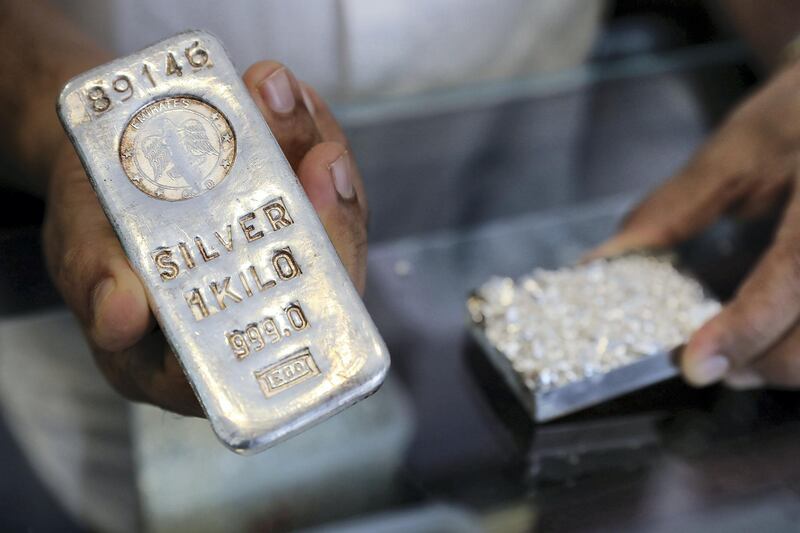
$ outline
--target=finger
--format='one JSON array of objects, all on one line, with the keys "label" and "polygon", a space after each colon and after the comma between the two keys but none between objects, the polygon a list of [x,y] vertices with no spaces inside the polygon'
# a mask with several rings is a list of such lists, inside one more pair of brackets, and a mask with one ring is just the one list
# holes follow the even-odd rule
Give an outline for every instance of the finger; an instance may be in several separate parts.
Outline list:
[{"label": "finger", "polygon": [[619,232],[613,237],[587,254],[587,259],[616,255],[632,250],[667,248],[679,243],[701,231],[721,215],[746,192],[749,180],[738,168],[731,169],[728,162],[717,164],[716,149],[711,148],[688,165],[685,170],[660,186],[627,215]]},{"label": "finger", "polygon": [[767,384],[778,387],[797,387],[800,383],[800,327],[795,326],[786,336],[751,365],[731,372],[725,378],[726,385],[738,389],[749,389],[761,387]]},{"label": "finger", "polygon": [[133,271],[73,151],[69,150],[58,157],[57,175],[50,182],[50,199],[43,230],[46,261],[52,277],[64,300],[80,320],[92,344],[104,350],[115,351],[134,345],[154,325],[143,286]]},{"label": "finger", "polygon": [[125,397],[134,401],[149,403],[186,416],[203,416],[203,411],[174,354],[166,343],[162,333],[157,330],[147,335],[135,345],[117,352],[94,350],[95,359],[99,368],[112,386]]},{"label": "finger", "polygon": [[302,81],[299,82],[305,104],[316,124],[324,141],[333,141],[347,146],[348,144],[345,134],[326,102],[322,98],[313,87]]},{"label": "finger", "polygon": [[751,220],[782,211],[788,199],[787,192],[792,184],[792,176],[784,174],[763,174],[754,184],[746,196],[742,198],[739,205],[734,206],[732,213],[735,217],[741,220]]},{"label": "finger", "polygon": [[[307,109],[309,109],[320,133],[323,141],[334,142],[344,146],[350,149],[346,136],[344,132],[325,101],[317,92],[315,89],[306,83],[301,81],[300,86]],[[355,172],[353,178],[353,182],[357,195],[358,202],[365,220],[368,219],[368,208],[367,195],[365,190],[363,181],[359,172]]]},{"label": "finger", "polygon": [[343,144],[335,142],[324,142],[311,149],[298,167],[298,176],[308,196],[319,216],[342,261],[358,290],[362,292],[365,284],[367,240],[366,235],[366,221],[358,203],[358,193],[355,188],[355,183],[358,178],[358,171],[350,153]]},{"label": "finger", "polygon": [[682,368],[688,380],[697,385],[704,385],[719,380],[726,371],[721,362],[709,371],[709,361],[726,361],[732,370],[746,366],[786,334],[795,323],[800,313],[800,198],[795,190],[785,213],[775,241],[740,288],[733,300],[726,305],[721,312],[710,320],[695,333],[687,345],[682,357]]},{"label": "finger", "polygon": [[320,133],[305,104],[299,84],[289,69],[279,63],[272,61],[264,61],[253,64],[246,72],[243,77],[244,82],[291,165],[295,169],[308,150],[322,140]]}]

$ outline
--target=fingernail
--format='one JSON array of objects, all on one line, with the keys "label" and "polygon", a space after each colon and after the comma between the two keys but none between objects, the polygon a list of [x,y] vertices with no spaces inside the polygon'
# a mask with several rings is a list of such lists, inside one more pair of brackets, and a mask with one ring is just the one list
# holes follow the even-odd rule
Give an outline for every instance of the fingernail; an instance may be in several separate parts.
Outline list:
[{"label": "fingernail", "polygon": [[307,88],[305,84],[301,83],[301,91],[303,99],[304,104],[308,111],[312,116],[315,114],[315,109],[312,98],[311,98]]},{"label": "fingernail", "polygon": [[346,151],[333,162],[329,166],[334,186],[337,192],[343,199],[348,200],[352,199],[355,195],[355,191],[350,174],[351,174],[348,152]]},{"label": "fingernail", "polygon": [[99,309],[103,302],[115,288],[116,283],[113,277],[103,279],[100,283],[99,282],[93,290],[92,299],[92,313],[96,321]]},{"label": "fingernail", "polygon": [[721,355],[714,355],[700,359],[687,368],[687,377],[695,386],[707,386],[720,380],[728,371],[730,367],[729,359]]},{"label": "fingernail", "polygon": [[751,369],[741,369],[730,372],[726,375],[724,381],[725,384],[732,389],[743,390],[753,389],[762,387],[765,383],[764,378],[759,374]]},{"label": "fingernail", "polygon": [[281,67],[260,83],[259,90],[261,96],[267,104],[274,112],[283,114],[291,112],[295,106],[295,99],[290,80],[286,68]]}]

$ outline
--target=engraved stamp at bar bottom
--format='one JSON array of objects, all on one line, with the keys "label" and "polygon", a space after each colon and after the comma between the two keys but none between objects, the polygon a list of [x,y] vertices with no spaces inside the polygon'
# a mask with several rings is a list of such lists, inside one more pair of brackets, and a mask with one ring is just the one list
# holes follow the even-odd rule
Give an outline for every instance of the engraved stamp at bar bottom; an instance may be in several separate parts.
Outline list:
[{"label": "engraved stamp at bar bottom", "polygon": [[308,348],[304,348],[293,355],[254,373],[265,396],[270,397],[314,376],[319,375],[320,371]]}]

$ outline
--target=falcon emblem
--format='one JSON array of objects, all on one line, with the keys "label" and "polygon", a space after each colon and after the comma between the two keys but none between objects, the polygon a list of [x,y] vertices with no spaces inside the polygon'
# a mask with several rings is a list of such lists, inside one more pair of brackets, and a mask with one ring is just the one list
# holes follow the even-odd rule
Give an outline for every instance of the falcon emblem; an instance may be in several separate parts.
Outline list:
[{"label": "falcon emblem", "polygon": [[159,135],[152,135],[143,139],[141,146],[142,152],[149,164],[152,170],[152,180],[157,181],[169,164],[171,159],[171,151],[163,136]]},{"label": "falcon emblem", "polygon": [[155,199],[173,202],[193,198],[214,188],[229,174],[236,156],[236,139],[230,123],[220,111],[201,99],[188,96],[166,96],[148,103],[131,117],[120,138],[118,146],[120,164],[130,182],[142,192]]},{"label": "falcon emblem", "polygon": [[208,137],[206,130],[198,119],[189,118],[177,124],[165,116],[160,122],[155,134],[145,137],[140,144],[142,152],[152,171],[152,180],[157,181],[166,173],[169,178],[176,180],[183,176],[187,168],[198,168],[206,162],[206,158],[210,156],[219,158],[219,150],[213,146]]},{"label": "falcon emblem", "polygon": [[183,148],[190,153],[196,156],[212,155],[219,156],[219,151],[212,146],[207,136],[206,131],[198,119],[190,118],[183,122],[179,133],[182,143]]}]

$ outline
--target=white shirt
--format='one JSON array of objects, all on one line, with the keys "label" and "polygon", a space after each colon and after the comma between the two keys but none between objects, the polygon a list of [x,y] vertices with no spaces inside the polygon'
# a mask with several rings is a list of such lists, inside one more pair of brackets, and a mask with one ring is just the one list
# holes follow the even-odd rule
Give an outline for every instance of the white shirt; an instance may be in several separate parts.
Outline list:
[{"label": "white shirt", "polygon": [[241,72],[257,60],[270,59],[281,61],[326,96],[338,100],[417,92],[475,82],[514,77],[575,66],[584,60],[595,37],[605,4],[602,0],[192,0],[55,0],[80,27],[114,52],[125,55],[185,29],[206,29],[221,39]]}]

